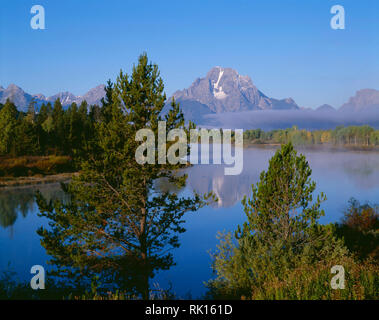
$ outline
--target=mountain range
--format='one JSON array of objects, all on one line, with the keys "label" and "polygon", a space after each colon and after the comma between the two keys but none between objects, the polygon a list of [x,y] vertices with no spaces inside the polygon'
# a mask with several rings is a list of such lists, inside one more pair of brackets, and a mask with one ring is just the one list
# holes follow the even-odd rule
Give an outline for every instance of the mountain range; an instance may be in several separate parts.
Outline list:
[{"label": "mountain range", "polygon": [[[213,68],[202,78],[197,78],[188,89],[179,90],[174,93],[172,97],[180,104],[186,119],[195,121],[202,120],[205,116],[215,114],[230,113],[265,110],[308,110],[305,108],[299,107],[292,98],[278,99],[267,96],[256,87],[250,77],[241,75],[236,70],[229,68],[223,68],[218,66]],[[63,106],[68,106],[74,102],[78,104],[85,100],[90,104],[96,104],[100,105],[101,99],[105,94],[104,85],[100,85],[90,90],[82,96],[77,96],[69,92],[61,92],[49,97],[47,97],[42,94],[30,94],[14,84],[10,84],[7,88],[0,87],[0,103],[5,103],[6,99],[11,99],[17,106],[19,110],[26,111],[29,104],[32,99],[36,100],[37,105],[48,102],[54,103],[57,98],[59,98]],[[366,111],[379,110],[379,90],[371,89],[363,89],[356,92],[355,96],[351,97],[348,101],[339,108],[338,111],[357,112]],[[337,111],[332,106],[324,104],[316,109],[316,111],[328,112]],[[164,112],[168,110],[171,99],[170,97],[165,107]]]},{"label": "mountain range", "polygon": [[104,85],[100,85],[90,90],[82,96],[76,96],[69,92],[61,92],[49,97],[47,97],[42,94],[31,94],[27,93],[22,89],[14,84],[10,84],[6,89],[0,86],[0,103],[4,103],[8,98],[13,101],[20,111],[26,111],[30,102],[34,99],[38,107],[43,103],[49,102],[53,103],[59,98],[63,106],[67,106],[73,103],[79,104],[84,100],[91,105],[96,104],[100,105],[101,99],[105,96]]},{"label": "mountain range", "polygon": [[279,109],[299,109],[298,105],[291,98],[280,100],[269,98],[259,90],[253,83],[250,77],[239,75],[235,70],[228,68],[214,67],[207,73],[206,77],[196,79],[188,89],[174,92],[173,96],[183,107],[187,104],[192,104],[197,102],[207,106],[210,111],[216,113],[256,110]]},{"label": "mountain range", "polygon": [[320,106],[315,110],[317,111],[321,111],[325,112],[336,111],[336,109],[330,105],[328,104],[324,104]]},{"label": "mountain range", "polygon": [[358,91],[357,91],[355,96],[350,98],[348,102],[342,105],[340,109],[338,110],[345,111],[354,111],[352,112],[359,111],[371,111],[378,110],[379,108],[379,91],[374,89],[363,89]]}]

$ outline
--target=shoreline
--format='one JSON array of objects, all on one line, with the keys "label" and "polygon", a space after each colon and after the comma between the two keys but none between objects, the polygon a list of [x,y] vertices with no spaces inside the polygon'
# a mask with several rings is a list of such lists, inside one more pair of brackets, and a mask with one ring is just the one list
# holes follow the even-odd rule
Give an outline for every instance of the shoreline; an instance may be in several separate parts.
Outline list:
[{"label": "shoreline", "polygon": [[63,173],[59,174],[42,176],[34,176],[26,177],[28,176],[20,177],[0,177],[0,190],[14,187],[25,186],[39,185],[44,184],[54,183],[67,182],[72,179],[72,177],[77,173]]},{"label": "shoreline", "polygon": [[[48,175],[44,175],[13,177],[0,177],[0,191],[9,188],[24,186],[42,185],[43,184],[56,183],[67,182],[71,180],[73,176],[77,174],[77,172],[73,173],[64,173]],[[306,146],[295,146],[295,149],[300,150],[309,150],[331,152],[349,152],[353,151],[358,152],[372,152],[374,153],[379,152],[379,147],[350,146],[324,145],[312,145]],[[243,148],[278,148],[282,144],[276,143],[244,143]]]},{"label": "shoreline", "polygon": [[[342,146],[344,145],[333,145],[321,144],[318,144],[314,145],[294,145],[294,148],[298,150],[306,150],[329,151],[338,151],[343,152],[356,151],[375,152],[379,152],[379,147],[354,146],[350,145]],[[268,147],[279,147],[282,145],[279,143],[250,143],[246,142],[248,143],[244,143],[243,147],[245,148],[258,147],[263,147],[261,148]]]}]

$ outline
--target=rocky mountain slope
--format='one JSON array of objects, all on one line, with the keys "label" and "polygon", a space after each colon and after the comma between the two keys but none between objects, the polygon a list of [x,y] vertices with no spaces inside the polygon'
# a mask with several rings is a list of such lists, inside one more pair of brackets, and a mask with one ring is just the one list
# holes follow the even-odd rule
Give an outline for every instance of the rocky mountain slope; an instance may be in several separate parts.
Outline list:
[{"label": "rocky mountain slope", "polygon": [[206,111],[213,113],[236,112],[254,110],[269,110],[300,109],[294,100],[290,98],[281,100],[270,98],[261,92],[253,83],[250,77],[241,75],[236,71],[230,68],[214,67],[209,71],[205,77],[196,79],[188,89],[174,92],[173,96],[180,104],[186,114],[187,109],[196,108],[202,113]]},{"label": "rocky mountain slope", "polygon": [[[186,119],[201,123],[206,116],[227,113],[235,113],[262,110],[302,110],[292,98],[280,99],[270,98],[260,91],[254,84],[250,77],[241,75],[235,70],[230,68],[214,67],[207,73],[205,77],[196,79],[189,88],[177,91],[169,98],[164,110],[165,113],[168,110],[172,96],[179,102]],[[90,104],[96,104],[101,105],[101,99],[105,94],[104,85],[100,85],[90,90],[82,96],[77,96],[69,92],[61,92],[49,97],[47,97],[42,94],[30,94],[14,84],[10,84],[7,88],[0,87],[0,103],[5,103],[7,98],[11,99],[21,111],[26,111],[29,104],[32,99],[36,101],[38,105],[48,102],[53,103],[58,97],[61,101],[63,106],[67,106],[74,102],[78,104],[85,100]],[[355,112],[374,111],[379,110],[379,90],[371,89],[363,89],[356,92],[355,96],[351,97],[348,102],[342,105],[338,110],[341,112]],[[323,105],[315,110],[326,112],[337,110],[328,105]]]},{"label": "rocky mountain slope", "polygon": [[38,105],[49,102],[53,103],[59,98],[63,106],[68,106],[74,102],[78,104],[85,100],[86,100],[88,104],[96,104],[100,105],[101,98],[105,96],[104,85],[100,85],[92,89],[86,93],[82,96],[76,96],[69,92],[61,92],[50,97],[46,97],[42,94],[36,94],[32,95],[26,92],[21,88],[14,84],[10,84],[6,89],[0,86],[0,103],[4,103],[8,98],[13,101],[18,108],[23,111],[26,111],[31,100],[34,99]]},{"label": "rocky mountain slope", "polygon": [[342,111],[352,111],[352,112],[379,110],[379,90],[371,89],[363,89],[356,92],[355,96],[351,97],[347,103],[343,104],[339,110]]}]

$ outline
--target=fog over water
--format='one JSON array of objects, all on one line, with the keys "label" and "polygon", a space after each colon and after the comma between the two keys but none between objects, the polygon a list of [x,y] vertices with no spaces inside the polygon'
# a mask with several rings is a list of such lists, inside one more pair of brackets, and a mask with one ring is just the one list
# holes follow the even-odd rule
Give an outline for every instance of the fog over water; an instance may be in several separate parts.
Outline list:
[{"label": "fog over water", "polygon": [[325,111],[303,110],[263,110],[260,111],[234,112],[204,115],[200,124],[209,127],[217,127],[235,129],[233,128],[246,129],[255,129],[259,128],[265,130],[282,129],[289,128],[295,125],[302,129],[314,130],[319,129],[333,129],[339,125],[349,126],[350,125],[369,125],[379,130],[379,111],[350,112],[344,111]]}]

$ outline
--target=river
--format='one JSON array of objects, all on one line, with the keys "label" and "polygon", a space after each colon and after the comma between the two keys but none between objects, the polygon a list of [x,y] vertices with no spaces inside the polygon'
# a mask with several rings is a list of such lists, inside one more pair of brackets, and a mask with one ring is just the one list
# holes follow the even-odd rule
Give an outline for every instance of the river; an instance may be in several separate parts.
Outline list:
[{"label": "river", "polygon": [[[252,183],[258,182],[260,172],[267,169],[269,159],[275,152],[275,147],[253,147],[244,149],[244,165],[242,173],[236,176],[224,176],[224,165],[196,165],[187,169],[188,177],[187,187],[181,193],[189,195],[193,189],[200,193],[212,191],[219,197],[217,202],[194,213],[188,213],[185,217],[185,227],[187,231],[180,236],[181,247],[173,251],[176,265],[167,271],[160,272],[152,282],[159,283],[160,288],[168,288],[172,283],[172,290],[181,298],[200,298],[206,291],[204,283],[212,277],[210,251],[215,249],[218,242],[216,235],[218,231],[232,231],[245,220],[241,202],[242,196],[250,194]],[[46,266],[48,258],[35,231],[42,225],[47,226],[47,221],[37,216],[38,208],[34,200],[34,193],[38,188],[48,199],[63,198],[59,184],[0,189],[0,272],[14,272],[16,277],[21,280],[31,279],[30,268],[35,264]],[[325,192],[327,200],[322,206],[326,215],[320,219],[322,223],[339,222],[351,196],[363,202],[379,203],[379,152],[317,150],[303,150],[313,171],[312,178],[317,184],[317,192]]]}]

